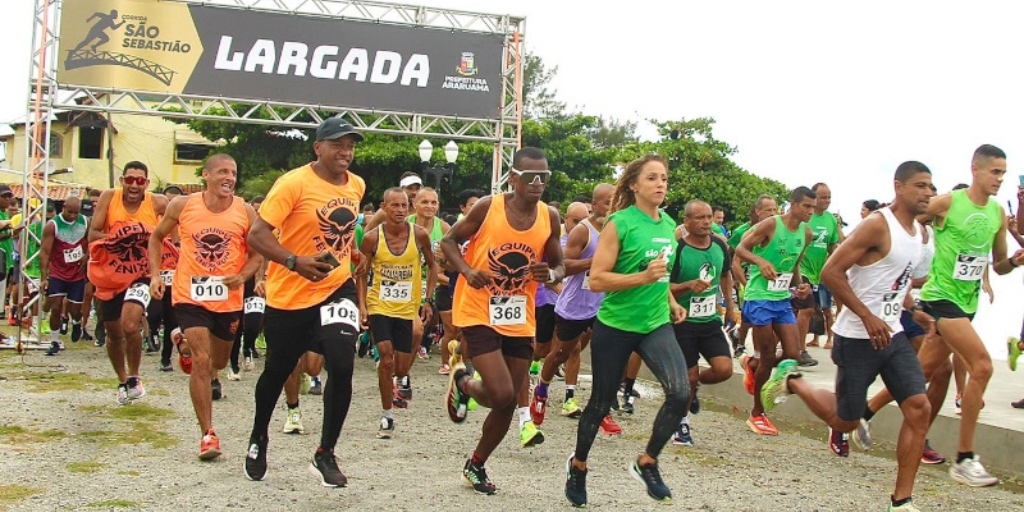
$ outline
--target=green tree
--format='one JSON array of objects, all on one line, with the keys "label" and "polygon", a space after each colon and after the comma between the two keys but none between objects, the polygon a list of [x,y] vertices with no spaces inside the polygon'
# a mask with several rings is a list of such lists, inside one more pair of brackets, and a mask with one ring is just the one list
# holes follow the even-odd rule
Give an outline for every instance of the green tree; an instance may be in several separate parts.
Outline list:
[{"label": "green tree", "polygon": [[726,224],[731,227],[746,221],[751,206],[759,195],[766,194],[775,196],[780,205],[788,195],[788,188],[779,181],[757,176],[741,168],[730,159],[736,152],[736,148],[714,138],[712,131],[714,120],[710,118],[699,118],[690,120],[666,121],[651,120],[662,137],[659,141],[633,143],[625,147],[621,153],[627,161],[653,152],[662,155],[669,161],[669,189],[666,199],[666,208],[675,218],[679,217],[686,202],[697,198],[716,206],[722,206],[726,212]]}]

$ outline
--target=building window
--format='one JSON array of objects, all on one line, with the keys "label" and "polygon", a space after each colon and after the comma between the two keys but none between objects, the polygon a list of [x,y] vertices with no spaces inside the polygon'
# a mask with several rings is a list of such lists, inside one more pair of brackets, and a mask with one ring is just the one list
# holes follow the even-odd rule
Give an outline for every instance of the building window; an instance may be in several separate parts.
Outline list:
[{"label": "building window", "polygon": [[175,162],[203,162],[210,153],[214,146],[201,144],[177,143],[175,146]]},{"label": "building window", "polygon": [[86,159],[100,159],[102,154],[104,130],[103,128],[87,126],[81,126],[79,129],[79,158]]},{"label": "building window", "polygon": [[59,134],[51,133],[49,143],[49,156],[52,158],[63,158],[63,137]]}]

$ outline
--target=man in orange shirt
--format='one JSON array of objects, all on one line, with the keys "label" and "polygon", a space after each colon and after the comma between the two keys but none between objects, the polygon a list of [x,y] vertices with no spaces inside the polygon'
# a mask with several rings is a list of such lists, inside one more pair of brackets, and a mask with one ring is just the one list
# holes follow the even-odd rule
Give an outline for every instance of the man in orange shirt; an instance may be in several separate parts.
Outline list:
[{"label": "man in orange shirt", "polygon": [[149,236],[167,207],[167,199],[162,195],[155,195],[145,190],[149,183],[147,166],[143,162],[133,161],[125,164],[120,187],[104,191],[100,197],[90,224],[88,277],[95,287],[95,295],[106,335],[106,350],[118,378],[117,402],[122,405],[146,395],[139,376],[142,354],[141,324],[150,301],[148,245]]},{"label": "man in orange shirt", "polygon": [[[516,398],[521,387],[526,385],[536,330],[534,297],[538,283],[560,283],[565,274],[560,243],[560,218],[558,212],[539,200],[551,175],[545,155],[540,149],[527,147],[515,152],[509,181],[514,192],[481,198],[466,217],[457,223],[442,239],[441,248],[450,265],[464,276],[456,283],[452,322],[462,330],[467,351],[482,379],[473,379],[461,362],[451,368],[447,405],[448,416],[457,424],[465,421],[470,396],[491,411],[484,423],[482,436],[463,470],[463,482],[481,494],[493,495],[498,489],[487,476],[484,465],[488,457],[504,438],[516,407]],[[465,256],[458,246],[466,241]]]},{"label": "man in orange shirt", "polygon": [[[252,253],[245,239],[256,216],[255,211],[241,198],[233,195],[237,177],[237,167],[233,158],[225,154],[216,154],[209,157],[201,173],[207,185],[202,193],[176,197],[171,203],[149,240],[150,268],[160,268],[164,239],[177,227],[181,244],[178,263],[171,288],[174,313],[191,355],[190,393],[202,434],[199,458],[203,460],[214,459],[221,454],[219,440],[212,426],[212,394],[211,381],[215,379],[217,371],[226,367],[232,344],[242,316],[243,283],[260,269],[262,257]],[[162,300],[165,285],[160,274],[154,271],[150,284],[154,300]]]},{"label": "man in orange shirt", "polygon": [[355,346],[360,327],[357,293],[351,270],[355,228],[365,186],[363,179],[349,171],[356,145],[364,138],[350,125],[336,117],[319,124],[314,145],[317,160],[287,173],[278,179],[262,204],[248,239],[249,244],[270,262],[266,281],[265,338],[267,347],[265,367],[256,386],[254,423],[245,464],[245,474],[251,480],[263,480],[267,470],[268,430],[274,408],[286,381],[302,355],[309,350],[323,354],[329,375],[324,390],[324,415],[320,445],[314,455],[309,469],[323,486],[331,487],[346,486],[347,479],[337,466],[334,450],[350,405]]}]

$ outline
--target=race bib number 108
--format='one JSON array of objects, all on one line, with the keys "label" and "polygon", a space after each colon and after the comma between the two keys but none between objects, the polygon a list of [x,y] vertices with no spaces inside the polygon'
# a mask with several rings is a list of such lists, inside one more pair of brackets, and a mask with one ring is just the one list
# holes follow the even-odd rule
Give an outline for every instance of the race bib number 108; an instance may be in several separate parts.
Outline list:
[{"label": "race bib number 108", "polygon": [[343,299],[324,305],[320,307],[321,326],[326,326],[339,323],[351,326],[354,330],[358,331],[360,322],[358,308],[350,299]]}]

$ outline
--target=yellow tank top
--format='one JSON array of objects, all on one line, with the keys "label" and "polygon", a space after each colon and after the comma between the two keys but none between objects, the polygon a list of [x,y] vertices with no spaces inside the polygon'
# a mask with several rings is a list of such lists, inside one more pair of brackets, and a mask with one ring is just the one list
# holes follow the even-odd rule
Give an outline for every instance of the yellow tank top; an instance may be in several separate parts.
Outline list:
[{"label": "yellow tank top", "polygon": [[372,264],[374,281],[367,294],[367,307],[370,314],[382,315],[394,318],[414,319],[418,316],[422,291],[421,284],[420,254],[415,239],[413,224],[406,223],[409,230],[408,241],[402,253],[395,255],[388,246],[384,224],[378,227],[378,243]]}]

